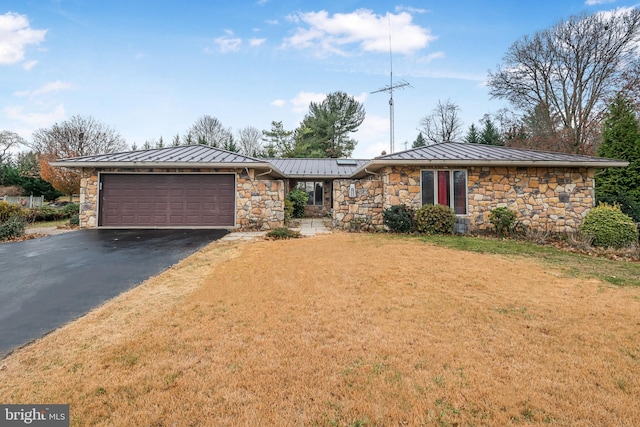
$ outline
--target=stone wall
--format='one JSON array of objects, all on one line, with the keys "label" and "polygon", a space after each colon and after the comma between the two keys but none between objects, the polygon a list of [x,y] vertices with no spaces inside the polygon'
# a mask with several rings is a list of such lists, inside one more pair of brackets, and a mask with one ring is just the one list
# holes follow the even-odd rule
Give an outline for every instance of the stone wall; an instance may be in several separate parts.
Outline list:
[{"label": "stone wall", "polygon": [[[284,183],[280,180],[259,179],[256,175],[254,170],[243,170],[239,172],[232,169],[184,169],[142,168],[132,169],[113,168],[100,170],[100,172],[179,173],[192,173],[196,172],[209,173],[236,173],[236,228],[241,229],[259,229],[266,230],[284,226]],[[81,171],[80,196],[80,227],[89,228],[97,226],[98,193],[98,169],[84,168]]]},{"label": "stone wall", "polygon": [[264,180],[256,179],[254,170],[249,170],[247,175],[247,172],[240,173],[237,179],[236,216],[236,224],[238,229],[247,230],[268,230],[284,226],[284,201],[285,197],[284,192],[284,182],[280,180]]},{"label": "stone wall", "polygon": [[[529,228],[554,232],[569,232],[577,230],[587,212],[594,206],[594,170],[583,168],[459,167],[449,168],[467,170],[468,187],[467,214],[458,218],[468,231],[490,230],[489,213],[495,208],[504,206],[516,212],[518,221]],[[418,209],[421,205],[421,170],[429,168],[405,166],[383,168],[378,175],[365,180],[334,180],[334,227],[349,229],[354,219],[378,227],[382,227],[382,212],[388,207],[403,203]],[[357,198],[348,198],[348,188],[351,183],[356,184]]]},{"label": "stone wall", "polygon": [[[384,185],[381,179],[368,179],[359,180],[333,180],[333,226],[337,228],[349,230],[366,230],[380,228],[383,226],[382,213],[384,209]],[[355,197],[350,197],[349,190],[351,184],[354,184],[356,192]]]},{"label": "stone wall", "polygon": [[575,231],[594,204],[594,169],[578,168],[474,167],[468,169],[468,214],[471,230],[484,230],[493,228],[488,219],[490,211],[498,207],[506,207],[516,212],[518,221],[532,229],[556,232],[568,232]]}]

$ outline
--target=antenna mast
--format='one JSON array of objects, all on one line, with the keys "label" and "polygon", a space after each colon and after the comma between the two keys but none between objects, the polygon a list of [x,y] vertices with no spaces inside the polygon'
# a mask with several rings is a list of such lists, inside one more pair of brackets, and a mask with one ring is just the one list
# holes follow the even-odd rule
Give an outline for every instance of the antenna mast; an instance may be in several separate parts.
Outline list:
[{"label": "antenna mast", "polygon": [[394,106],[393,93],[394,89],[402,89],[406,87],[412,87],[409,83],[403,80],[398,83],[394,84],[393,81],[392,53],[391,34],[391,16],[392,15],[388,14],[389,36],[389,46],[390,68],[390,84],[382,88],[370,93],[373,94],[383,92],[389,92],[390,96],[389,102],[390,110],[390,154],[395,153],[394,130]]}]

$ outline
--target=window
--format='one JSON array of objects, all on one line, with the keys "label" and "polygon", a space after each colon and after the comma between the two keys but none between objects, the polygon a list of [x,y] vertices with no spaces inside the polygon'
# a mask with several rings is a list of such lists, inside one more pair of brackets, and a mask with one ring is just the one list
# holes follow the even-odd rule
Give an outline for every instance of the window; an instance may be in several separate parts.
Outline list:
[{"label": "window", "polygon": [[457,215],[465,215],[467,212],[467,177],[466,170],[423,170],[421,173],[422,197],[422,204],[441,204],[452,208]]},{"label": "window", "polygon": [[296,188],[306,191],[309,197],[307,203],[309,205],[323,205],[323,182],[312,182],[309,181],[305,182],[298,182]]}]

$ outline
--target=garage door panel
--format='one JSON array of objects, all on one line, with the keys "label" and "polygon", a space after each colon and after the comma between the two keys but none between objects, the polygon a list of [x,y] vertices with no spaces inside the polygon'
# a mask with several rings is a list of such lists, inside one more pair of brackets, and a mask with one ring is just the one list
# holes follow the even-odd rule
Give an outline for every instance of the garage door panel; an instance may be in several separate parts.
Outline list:
[{"label": "garage door panel", "polygon": [[235,226],[235,180],[233,174],[204,174],[200,175],[174,174],[102,174],[101,179],[99,226],[147,226],[151,227],[164,226]]}]

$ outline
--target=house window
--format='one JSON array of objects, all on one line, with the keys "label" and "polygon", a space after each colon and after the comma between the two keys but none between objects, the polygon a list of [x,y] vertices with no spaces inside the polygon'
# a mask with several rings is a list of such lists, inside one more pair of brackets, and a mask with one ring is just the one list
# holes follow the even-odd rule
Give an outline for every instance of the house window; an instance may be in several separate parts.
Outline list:
[{"label": "house window", "polygon": [[465,215],[467,212],[467,175],[466,170],[423,170],[421,173],[422,197],[422,204],[438,204],[447,206],[453,209],[457,215]]},{"label": "house window", "polygon": [[323,205],[323,182],[315,182],[308,181],[304,182],[298,182],[296,187],[308,193],[308,198],[307,205]]}]

